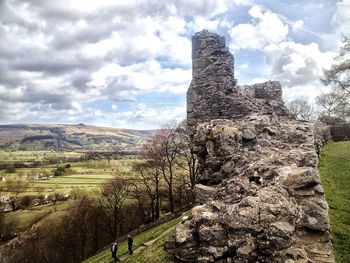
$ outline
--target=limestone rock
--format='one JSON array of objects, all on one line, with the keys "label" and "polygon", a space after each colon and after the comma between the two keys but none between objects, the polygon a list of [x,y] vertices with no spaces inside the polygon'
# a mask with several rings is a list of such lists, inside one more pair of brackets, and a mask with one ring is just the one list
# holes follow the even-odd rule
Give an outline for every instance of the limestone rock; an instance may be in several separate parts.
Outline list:
[{"label": "limestone rock", "polygon": [[245,127],[244,129],[243,127],[242,134],[242,138],[246,140],[254,140],[252,139],[256,138],[256,132],[254,127]]},{"label": "limestone rock", "polygon": [[320,178],[315,169],[310,167],[305,167],[303,168],[295,168],[288,178],[287,181],[288,186],[294,189],[298,189],[312,187],[318,185],[320,182]]},{"label": "limestone rock", "polygon": [[329,229],[328,217],[328,213],[326,207],[322,207],[314,202],[312,202],[308,201],[303,207],[304,213],[301,224],[306,228],[314,230],[323,231],[323,232]]},{"label": "limestone rock", "polygon": [[284,106],[281,85],[275,80],[249,86],[237,86],[234,76],[234,59],[225,46],[225,38],[207,31],[201,31],[192,37],[193,78],[187,94],[187,123],[198,161],[200,171],[196,188],[197,198],[201,204],[192,209],[192,215],[184,219],[176,228],[175,236],[166,241],[165,249],[171,250],[177,260],[188,262],[232,262],[236,263],[257,262],[282,262],[286,263],[299,262],[334,262],[331,247],[329,231],[328,209],[317,169],[319,155],[323,145],[329,138],[329,128],[321,122],[309,122],[295,120]]},{"label": "limestone rock", "polygon": [[192,241],[193,239],[191,228],[192,227],[191,222],[192,221],[188,220],[184,222],[176,228],[175,242],[178,243],[183,243]]},{"label": "limestone rock", "polygon": [[203,203],[214,199],[217,194],[217,191],[215,187],[208,186],[200,184],[196,184],[195,188],[196,194],[196,198],[198,202]]}]

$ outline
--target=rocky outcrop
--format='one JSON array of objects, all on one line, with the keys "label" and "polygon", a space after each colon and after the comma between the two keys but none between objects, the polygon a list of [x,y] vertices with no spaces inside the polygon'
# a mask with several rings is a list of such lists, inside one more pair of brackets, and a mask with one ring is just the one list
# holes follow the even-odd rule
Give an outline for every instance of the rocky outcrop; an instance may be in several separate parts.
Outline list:
[{"label": "rocky outcrop", "polygon": [[233,57],[229,52],[222,37],[207,31],[202,31],[193,36],[193,79],[187,95],[188,107],[188,126],[194,145],[194,150],[198,158],[200,172],[196,188],[196,196],[201,205],[194,207],[191,216],[183,218],[182,222],[177,226],[175,235],[167,241],[165,247],[170,249],[178,261],[193,262],[300,262],[334,262],[331,248],[328,215],[328,209],[317,168],[319,151],[329,133],[321,124],[294,120],[284,106],[282,99],[282,90],[279,82],[271,81],[250,86],[237,86],[233,69]]}]

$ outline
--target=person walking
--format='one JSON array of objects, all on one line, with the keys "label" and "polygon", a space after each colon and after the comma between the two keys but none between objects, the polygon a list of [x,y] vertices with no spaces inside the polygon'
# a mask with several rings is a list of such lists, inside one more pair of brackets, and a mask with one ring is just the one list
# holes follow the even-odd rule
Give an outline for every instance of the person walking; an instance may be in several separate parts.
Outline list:
[{"label": "person walking", "polygon": [[112,258],[114,259],[114,263],[117,263],[115,262],[120,261],[117,256],[118,247],[116,242],[117,241],[113,242],[111,248]]},{"label": "person walking", "polygon": [[133,243],[133,239],[131,235],[126,236],[128,237],[128,247],[129,255],[132,255],[133,253],[133,247],[132,249]]}]

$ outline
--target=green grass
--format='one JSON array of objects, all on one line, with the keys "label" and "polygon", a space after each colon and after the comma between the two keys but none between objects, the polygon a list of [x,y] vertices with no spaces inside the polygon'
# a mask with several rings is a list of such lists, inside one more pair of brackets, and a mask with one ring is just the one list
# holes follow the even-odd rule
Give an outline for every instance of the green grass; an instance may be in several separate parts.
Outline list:
[{"label": "green grass", "polygon": [[329,213],[332,232],[332,239],[334,252],[337,263],[346,263],[350,262],[350,182],[350,141],[342,142],[329,143],[324,147],[319,167],[323,186],[325,190],[327,202],[328,202],[330,209]]},{"label": "green grass", "polygon": [[[123,262],[133,263],[152,262],[156,263],[159,262],[165,262],[170,259],[170,255],[163,251],[163,247],[164,241],[172,232],[170,232],[162,236],[161,235],[165,232],[169,230],[173,230],[177,224],[181,221],[182,216],[181,216],[170,221],[150,229],[135,236],[134,239],[134,250],[141,246],[143,244],[160,236],[153,245],[144,250],[140,253],[136,253],[132,256],[128,256]],[[106,248],[105,250],[94,256],[84,261],[83,263],[110,263],[114,262],[111,257],[110,248]],[[120,257],[127,254],[127,242],[123,240],[118,246],[118,256]]]},{"label": "green grass", "polygon": [[25,161],[23,162],[30,161],[41,161],[45,158],[53,158],[70,157],[74,157],[78,158],[84,154],[77,152],[66,152],[44,151],[6,151],[0,150],[0,160],[5,161]]},{"label": "green grass", "polygon": [[[22,193],[21,195],[37,193],[37,187],[42,187],[45,189],[40,193],[49,194],[53,192],[57,192],[65,194],[69,193],[74,187],[84,188],[88,190],[96,189],[104,182],[115,175],[130,175],[132,165],[136,159],[135,158],[121,159],[123,158],[115,160],[96,160],[76,162],[70,162],[72,174],[50,178],[47,180],[31,180],[27,178],[32,178],[39,173],[44,171],[50,174],[56,167],[65,165],[68,163],[56,164],[46,164],[36,168],[18,168],[15,173],[7,173],[3,170],[0,171],[0,177],[5,177],[6,179],[21,180],[25,180],[30,182],[30,187],[26,193]],[[34,154],[40,158],[48,154],[52,155],[56,153],[46,152],[0,152],[0,161],[4,161],[6,159],[20,159],[24,161],[32,159]],[[61,157],[65,156],[69,156],[70,153],[66,152],[57,154],[62,154]]]},{"label": "green grass", "polygon": [[44,217],[50,213],[49,211],[42,211],[34,210],[36,211],[27,210],[23,210],[25,211],[16,212],[8,216],[10,221],[15,222],[16,229],[17,228],[25,228],[30,226],[34,223],[32,222],[39,220]]},{"label": "green grass", "polygon": [[173,228],[171,231],[162,236],[153,243],[152,246],[148,247],[140,253],[134,256],[129,257],[124,260],[123,262],[130,263],[147,262],[158,263],[173,262],[172,260],[172,256],[162,249],[165,241],[167,237],[175,233],[175,231]]},{"label": "green grass", "polygon": [[69,203],[65,201],[61,202],[57,202],[56,204],[49,204],[38,206],[39,207],[34,207],[28,210],[19,210],[15,212],[11,213],[6,213],[5,216],[6,219],[15,223],[15,227],[21,229],[29,227],[34,223],[41,221],[44,218],[48,217],[53,218],[57,216],[57,214],[61,214],[66,211],[69,207]]}]

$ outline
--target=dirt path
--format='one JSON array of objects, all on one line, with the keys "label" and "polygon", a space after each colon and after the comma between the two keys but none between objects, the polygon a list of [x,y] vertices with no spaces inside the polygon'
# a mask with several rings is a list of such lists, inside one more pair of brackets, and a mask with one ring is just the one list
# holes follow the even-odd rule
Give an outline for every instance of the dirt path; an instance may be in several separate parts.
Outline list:
[{"label": "dirt path", "polygon": [[[165,231],[160,235],[157,237],[142,244],[133,251],[133,255],[139,254],[140,253],[146,249],[151,248],[154,243],[155,242],[162,237],[167,234],[171,231],[172,231],[174,227],[171,227]],[[130,256],[133,256],[131,255],[125,255],[121,257],[120,256],[120,261],[124,261],[125,260]],[[150,253],[151,254],[146,256],[150,258],[151,260],[152,258],[152,254]]]}]

